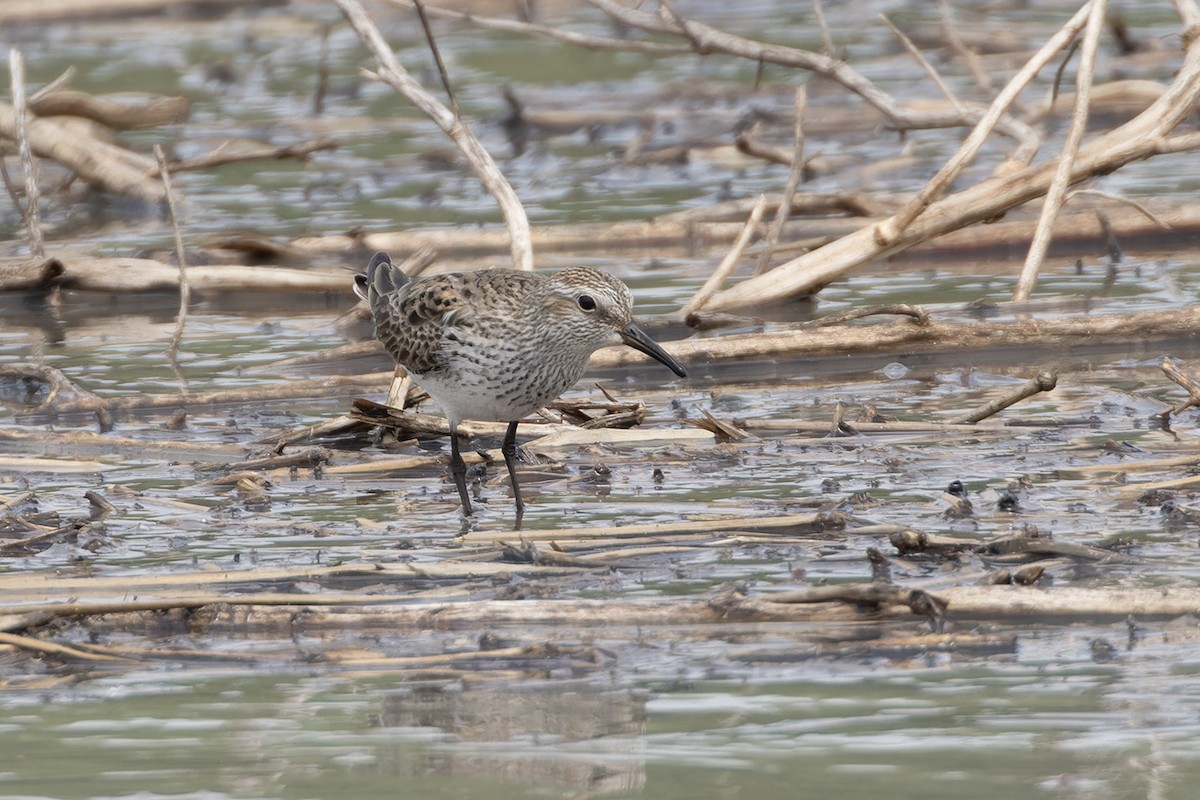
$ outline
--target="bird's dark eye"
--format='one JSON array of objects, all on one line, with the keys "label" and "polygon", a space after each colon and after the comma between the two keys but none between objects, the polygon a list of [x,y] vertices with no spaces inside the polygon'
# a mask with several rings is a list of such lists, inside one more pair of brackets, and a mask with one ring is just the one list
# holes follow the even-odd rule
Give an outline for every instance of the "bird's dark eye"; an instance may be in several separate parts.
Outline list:
[{"label": "bird's dark eye", "polygon": [[578,297],[577,302],[580,308],[585,311],[592,311],[596,309],[596,302],[592,296],[584,294]]}]

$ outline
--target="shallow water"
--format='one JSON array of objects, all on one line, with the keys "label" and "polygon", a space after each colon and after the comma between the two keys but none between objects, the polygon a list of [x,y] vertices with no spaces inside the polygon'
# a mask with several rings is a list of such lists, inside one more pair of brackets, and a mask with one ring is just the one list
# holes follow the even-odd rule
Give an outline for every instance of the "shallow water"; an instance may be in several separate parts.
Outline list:
[{"label": "shallow water", "polygon": [[[12,797],[619,797],[800,796],[1188,798],[1196,781],[1200,699],[1193,621],[979,628],[1016,635],[1016,650],[996,655],[845,653],[843,631],[770,624],[745,635],[565,630],[563,640],[600,648],[609,660],[585,667],[567,660],[509,672],[485,661],[454,678],[321,661],[329,649],[467,653],[480,647],[475,632],[434,632],[417,642],[348,630],[330,640],[171,635],[169,644],[198,651],[131,666],[85,665],[0,651],[0,794]],[[1194,340],[1058,351],[911,353],[718,366],[694,364],[685,383],[654,367],[604,376],[610,392],[647,403],[647,432],[677,429],[704,411],[746,425],[758,438],[724,445],[662,443],[553,450],[547,477],[528,483],[529,530],[659,522],[718,514],[754,518],[832,505],[866,520],[985,540],[1032,524],[1066,542],[1098,545],[1120,537],[1139,564],[1053,566],[1048,581],[1069,586],[1192,585],[1200,575],[1195,522],[1172,526],[1161,508],[1120,492],[1120,481],[1071,471],[1081,465],[1195,450],[1194,411],[1164,432],[1147,417],[1186,397],[1157,367],[1163,354],[1195,359]],[[186,238],[249,229],[277,237],[497,221],[492,201],[462,172],[420,156],[448,147],[383,88],[354,77],[365,55],[344,25],[330,33],[331,92],[323,118],[309,116],[320,26],[339,20],[331,5],[303,3],[216,19],[130,20],[3,30],[0,40],[24,50],[31,82],[43,84],[74,63],[79,89],[187,93],[196,105],[187,123],[127,138],[196,156],[232,134],[286,144],[334,131],[344,145],[305,164],[267,163],[180,176]],[[123,415],[115,433],[147,441],[147,452],[0,453],[59,462],[0,472],[0,497],[36,490],[39,511],[86,518],[88,489],[100,492],[118,508],[85,535],[33,552],[0,555],[0,574],[126,577],[345,563],[434,564],[460,556],[455,493],[438,468],[358,479],[303,469],[272,479],[262,496],[245,496],[156,442],[232,444],[248,454],[260,441],[343,414],[359,389],[340,396],[189,409],[185,432],[163,430],[168,411]],[[727,61],[595,54],[450,25],[437,28],[461,105],[493,152],[507,153],[498,85],[510,81],[537,104],[660,108],[686,122],[660,139],[663,144],[725,129],[750,106],[780,111],[791,103],[787,76],[769,69],[770,88],[747,99],[753,68]],[[779,187],[779,169],[706,163],[630,168],[611,158],[637,131],[619,126],[536,143],[501,162],[537,223],[635,218]],[[28,297],[0,296],[0,364],[39,359],[104,397],[174,392],[179,384],[164,354],[174,325],[175,297],[115,298],[69,292],[56,320]],[[733,581],[763,594],[870,577],[866,547],[894,553],[885,536],[830,532],[771,543],[727,544],[627,562],[596,581],[561,581],[554,597],[703,597]],[[340,297],[201,297],[192,309],[178,362],[193,392],[268,386],[322,375],[280,363],[343,343],[334,322],[354,301]],[[1098,252],[1048,266],[1038,298],[1075,298],[1055,315],[1170,310],[1195,298],[1200,271],[1196,254],[1130,254],[1114,268]],[[1014,280],[1011,264],[921,265],[901,260],[825,288],[811,314],[891,302],[917,303],[944,317],[970,319],[967,302],[1006,300]],[[1060,369],[1060,387],[1009,412],[1031,425],[949,441],[924,432],[839,438],[755,429],[755,421],[830,421],[838,402],[909,420],[951,420],[1049,365]],[[117,203],[91,208],[50,201],[50,241],[114,256],[171,247],[164,221]],[[865,65],[866,56],[896,49],[881,27],[860,22],[881,10],[910,26],[937,24],[934,5],[830,3],[830,25],[872,78],[903,97],[927,97],[919,71],[903,56]],[[630,253],[588,261],[628,279],[646,316],[676,309],[705,278],[719,255]],[[761,2],[732,13],[707,2],[687,10],[718,26],[818,47],[805,8]],[[842,171],[808,187],[913,191],[951,151],[946,136],[918,133],[915,162],[873,179]],[[1099,182],[1106,191],[1193,199],[1188,155],[1135,165]],[[876,132],[809,143],[826,154],[896,156],[905,143]],[[508,533],[513,508],[505,487],[488,483],[477,530]],[[386,29],[405,64],[427,63],[418,30],[399,13]],[[0,426],[22,430],[92,430],[87,416],[49,422],[0,408]],[[1142,36],[1173,36],[1169,6],[1125,11]],[[963,480],[978,511],[971,519],[950,519],[938,497],[952,480]],[[951,581],[945,564],[897,559],[898,581]],[[678,92],[698,71],[730,94],[716,102]],[[1054,8],[1019,17],[1032,43],[1064,17]],[[19,217],[0,207],[0,249],[18,254]],[[334,465],[385,454],[376,443],[335,451]],[[1023,478],[1018,512],[997,510],[999,494]],[[438,438],[393,448],[387,456],[416,455],[445,446]],[[493,584],[445,589],[491,598]],[[227,62],[237,79],[218,81],[212,62]],[[344,372],[386,369],[375,361],[344,365]],[[606,481],[587,480],[597,462],[611,470]],[[579,29],[608,33],[594,14]],[[1185,466],[1137,480],[1185,476]],[[108,644],[145,642],[132,630]],[[948,69],[950,83],[966,92],[967,79]],[[1113,455],[1112,442],[1142,450]],[[586,381],[571,396],[597,395]],[[524,631],[496,630],[520,643]]]}]

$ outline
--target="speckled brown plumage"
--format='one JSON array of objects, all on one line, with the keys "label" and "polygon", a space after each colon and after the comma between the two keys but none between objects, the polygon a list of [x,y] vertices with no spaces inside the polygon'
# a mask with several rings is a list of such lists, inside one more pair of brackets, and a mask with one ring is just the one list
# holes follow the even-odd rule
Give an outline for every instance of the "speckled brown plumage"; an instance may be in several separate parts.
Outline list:
[{"label": "speckled brown plumage", "polygon": [[[503,448],[514,488],[519,524],[523,508],[514,466],[516,422],[554,399],[581,378],[592,352],[601,347],[624,342],[652,356],[683,377],[686,371],[632,322],[632,295],[622,282],[591,268],[575,267],[550,275],[502,269],[440,275],[411,281],[380,252],[372,259],[366,274],[356,277],[356,289],[371,308],[377,337],[397,363],[403,365],[446,413],[453,433],[463,419],[510,422]],[[452,468],[466,515],[472,513],[465,486],[465,468],[452,433]]]}]

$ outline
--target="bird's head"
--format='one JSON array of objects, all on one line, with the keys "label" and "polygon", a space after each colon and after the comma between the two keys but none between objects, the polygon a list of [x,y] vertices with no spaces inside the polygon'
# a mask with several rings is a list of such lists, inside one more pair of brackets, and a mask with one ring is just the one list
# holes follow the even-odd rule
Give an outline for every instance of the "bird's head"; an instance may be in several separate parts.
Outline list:
[{"label": "bird's head", "polygon": [[555,320],[564,340],[553,344],[590,353],[604,346],[625,343],[663,363],[680,377],[687,377],[684,368],[634,323],[632,314],[633,298],[627,286],[618,279],[588,267],[573,267],[554,274],[547,285],[544,313],[548,319]]}]

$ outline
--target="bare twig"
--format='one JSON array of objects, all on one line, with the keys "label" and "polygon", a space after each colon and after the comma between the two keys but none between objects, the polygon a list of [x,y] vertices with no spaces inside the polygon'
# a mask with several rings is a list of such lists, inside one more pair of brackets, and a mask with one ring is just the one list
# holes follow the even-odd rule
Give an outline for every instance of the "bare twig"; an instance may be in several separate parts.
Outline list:
[{"label": "bare twig", "polygon": [[951,104],[959,114],[966,115],[966,110],[941,77],[908,36],[902,31],[883,13],[878,16],[888,27],[931,79],[935,85]]},{"label": "bare twig", "polygon": [[158,164],[165,191],[165,195],[168,213],[174,236],[179,272],[179,297],[180,301],[176,324],[172,338],[167,350],[167,356],[180,385],[181,395],[188,395],[188,384],[178,364],[177,357],[178,349],[184,332],[190,300],[190,287],[188,280],[184,248],[176,211],[175,197],[165,156],[161,146],[156,144],[154,148],[154,154]]},{"label": "bare twig", "polygon": [[[171,173],[202,170],[235,163],[263,160],[279,160],[291,158],[304,159],[312,153],[338,147],[338,142],[328,137],[287,146],[231,147],[229,142],[224,143],[211,152],[193,159],[167,162],[166,168]],[[161,167],[154,169],[154,175],[159,174]]]},{"label": "bare twig", "polygon": [[39,216],[39,192],[37,180],[37,165],[32,156],[28,132],[28,123],[25,87],[24,59],[20,51],[15,48],[10,51],[9,62],[14,113],[19,155],[24,173],[25,197],[24,215],[29,238],[30,251],[35,258],[44,258],[44,245]]},{"label": "bare twig", "polygon": [[68,66],[60,76],[30,95],[29,100],[31,103],[35,103],[47,95],[56,91],[69,84],[74,77],[76,71],[74,66]]},{"label": "bare twig", "polygon": [[450,110],[456,118],[460,117],[457,100],[444,63],[430,24],[425,5],[421,0],[412,0],[419,18],[426,40],[434,59],[438,72],[449,102]]},{"label": "bare twig", "polygon": [[379,68],[375,73],[367,72],[388,84],[434,122],[460,149],[472,169],[499,204],[509,229],[513,264],[520,269],[531,270],[533,266],[533,253],[528,217],[515,192],[490,155],[466,125],[448,108],[410,76],[402,66],[374,23],[357,0],[336,0],[338,6],[375,58]]},{"label": "bare twig", "polygon": [[989,402],[975,411],[956,421],[960,424],[973,424],[981,421],[1027,398],[1040,393],[1053,390],[1057,382],[1057,375],[1052,372],[1042,372],[1028,381],[1011,394]]},{"label": "bare twig", "polygon": [[324,113],[326,97],[328,93],[329,79],[330,75],[329,58],[330,52],[329,41],[333,25],[327,24],[322,26],[317,68],[317,84],[314,92],[312,109],[313,117],[319,117]]},{"label": "bare twig", "polygon": [[777,207],[776,214],[768,233],[754,274],[761,274],[767,270],[784,226],[790,214],[791,201],[803,177],[804,165],[804,152],[803,115],[806,104],[806,87],[802,84],[795,89],[795,114],[793,132],[793,149],[787,182],[781,199]]},{"label": "bare twig", "polygon": [[[693,312],[701,308],[720,287],[732,272],[757,230],[767,204],[766,195],[760,196],[733,245],[713,273],[687,303],[678,312],[679,318],[685,318]],[[781,202],[781,206],[785,206],[789,203],[787,197]]]},{"label": "bare twig", "polygon": [[1155,225],[1164,230],[1170,230],[1172,226],[1140,202],[1123,196],[1090,188],[1070,190],[1065,199],[1065,203],[1078,196],[1086,195],[1104,198],[1114,202],[1130,206]]},{"label": "bare twig", "polygon": [[1013,295],[1013,301],[1028,300],[1036,283],[1037,276],[1049,247],[1054,225],[1068,190],[1080,144],[1086,130],[1096,54],[1100,35],[1103,30],[1107,6],[1106,0],[1092,0],[1082,46],[1076,84],[1075,104],[1071,121],[1053,179],[1048,189],[1036,232]]}]

